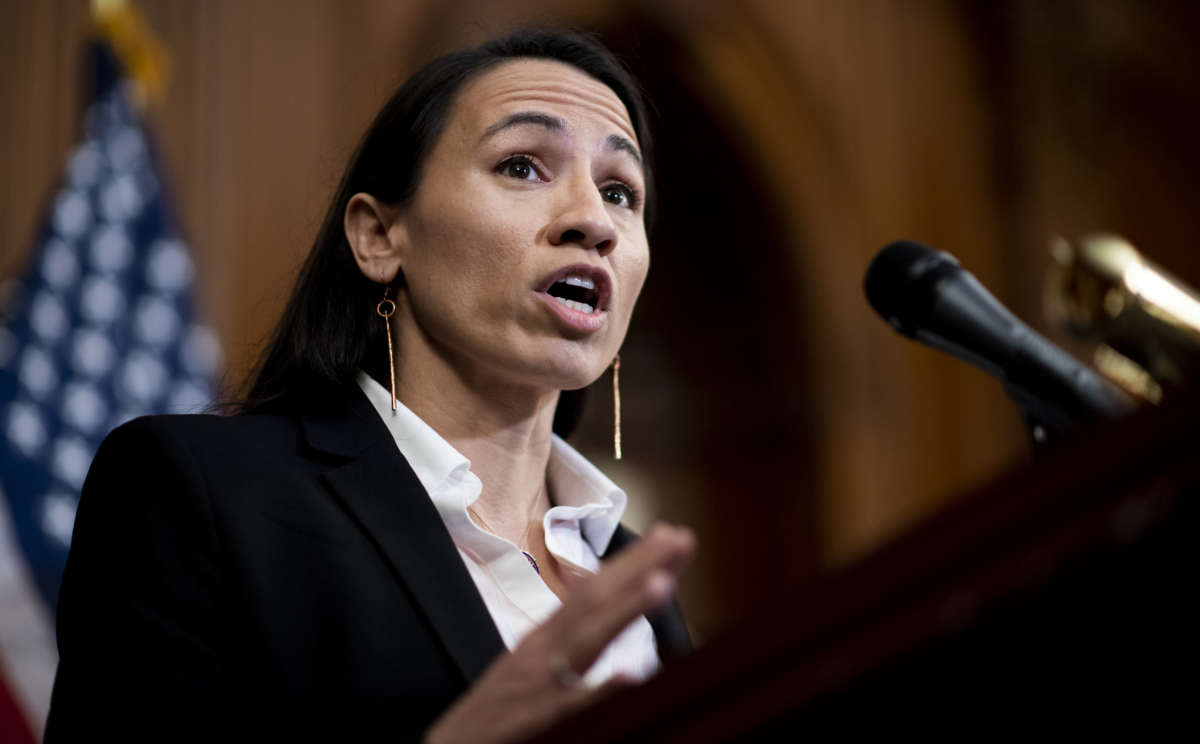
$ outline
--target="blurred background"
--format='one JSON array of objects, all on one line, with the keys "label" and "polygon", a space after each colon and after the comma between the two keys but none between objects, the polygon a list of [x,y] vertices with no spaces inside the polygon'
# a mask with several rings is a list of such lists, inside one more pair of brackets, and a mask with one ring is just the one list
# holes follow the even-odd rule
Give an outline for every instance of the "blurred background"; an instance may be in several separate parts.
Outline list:
[{"label": "blurred background", "polygon": [[[357,139],[390,92],[425,59],[525,23],[553,23],[593,30],[633,68],[654,103],[661,216],[652,234],[652,270],[621,359],[625,460],[612,461],[610,380],[597,382],[577,445],[630,492],[635,525],[662,518],[694,527],[702,548],[680,592],[693,633],[700,642],[819,574],[862,555],[937,508],[1029,457],[1023,423],[995,381],[956,361],[903,340],[875,316],[862,297],[866,264],[884,243],[907,237],[951,252],[1020,317],[1069,349],[1072,345],[1044,315],[1042,295],[1050,238],[1113,230],[1193,286],[1200,284],[1200,160],[1197,31],[1200,7],[1185,0],[1007,0],[658,0],[507,0],[161,0],[135,4],[165,53],[164,86],[145,111],[170,203],[195,266],[194,305],[224,348],[223,390],[236,388],[275,321]],[[0,280],[21,280],[80,127],[89,74],[84,50],[93,24],[85,0],[0,2]]]}]

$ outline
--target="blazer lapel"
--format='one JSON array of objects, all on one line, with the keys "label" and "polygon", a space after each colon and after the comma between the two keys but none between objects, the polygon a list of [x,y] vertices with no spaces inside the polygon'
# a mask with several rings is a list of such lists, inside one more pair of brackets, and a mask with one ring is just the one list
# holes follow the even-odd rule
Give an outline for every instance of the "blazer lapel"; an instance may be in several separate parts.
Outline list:
[{"label": "blazer lapel", "polygon": [[[355,387],[331,403],[327,413],[304,416],[303,424],[310,447],[340,459],[320,477],[348,509],[423,612],[468,683],[479,677],[487,666],[506,648],[438,513],[407,462],[397,450],[391,436],[365,396]],[[658,612],[647,616],[654,631],[660,656],[666,662],[693,649],[679,606],[674,599]],[[602,559],[611,557],[636,540],[637,535],[620,524]]]},{"label": "blazer lapel", "polygon": [[310,446],[350,460],[325,472],[321,478],[351,512],[425,615],[469,684],[506,648],[438,513],[413,472],[396,447],[388,430],[361,392],[353,388],[331,414],[304,417],[304,427]]}]

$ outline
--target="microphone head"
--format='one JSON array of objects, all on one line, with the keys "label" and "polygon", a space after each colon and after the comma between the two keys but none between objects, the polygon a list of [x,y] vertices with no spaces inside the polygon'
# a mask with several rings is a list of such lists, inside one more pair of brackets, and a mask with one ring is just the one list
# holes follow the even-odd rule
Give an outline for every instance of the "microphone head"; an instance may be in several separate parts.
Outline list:
[{"label": "microphone head", "polygon": [[938,280],[961,270],[957,260],[951,255],[912,241],[896,241],[885,246],[873,259],[864,277],[864,290],[868,301],[875,311],[900,333],[911,337],[927,322],[935,297],[932,287]]}]

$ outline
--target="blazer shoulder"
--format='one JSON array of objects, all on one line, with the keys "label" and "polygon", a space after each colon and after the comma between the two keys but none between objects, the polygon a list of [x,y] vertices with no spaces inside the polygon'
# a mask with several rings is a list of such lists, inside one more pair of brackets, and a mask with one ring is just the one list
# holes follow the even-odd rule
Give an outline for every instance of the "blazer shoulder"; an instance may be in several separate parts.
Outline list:
[{"label": "blazer shoulder", "polygon": [[109,436],[163,435],[191,440],[226,440],[230,438],[240,439],[268,435],[275,432],[297,429],[296,417],[291,415],[257,415],[247,414],[227,415],[205,414],[165,414],[143,416],[127,421],[113,430]]},{"label": "blazer shoulder", "polygon": [[235,415],[231,416],[204,414],[170,414],[146,416],[132,419],[113,430],[106,438],[105,443],[122,444],[150,439],[169,447],[185,447],[198,453],[212,451],[231,453],[242,451],[248,446],[255,448],[287,446],[291,450],[299,431],[299,425],[295,417],[280,415]]},{"label": "blazer shoulder", "polygon": [[90,470],[116,475],[123,481],[135,476],[121,473],[126,470],[142,472],[144,480],[169,474],[209,485],[217,492],[240,491],[264,478],[264,474],[306,470],[313,459],[307,446],[298,419],[290,416],[237,415],[231,416],[189,414],[185,415],[159,415],[136,418],[114,429],[101,444]]}]

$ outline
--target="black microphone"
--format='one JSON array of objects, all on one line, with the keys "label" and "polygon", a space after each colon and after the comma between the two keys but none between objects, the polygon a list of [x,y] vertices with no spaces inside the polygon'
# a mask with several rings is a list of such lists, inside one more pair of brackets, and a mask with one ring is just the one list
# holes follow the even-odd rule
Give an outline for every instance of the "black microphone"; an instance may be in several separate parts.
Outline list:
[{"label": "black microphone", "polygon": [[870,264],[864,279],[865,294],[872,307],[898,332],[957,357],[1002,380],[1008,393],[1031,417],[1059,433],[1095,418],[1117,418],[1133,411],[1132,400],[1112,384],[1024,324],[988,292],[986,288],[951,255],[914,242],[898,241],[885,246]]}]

